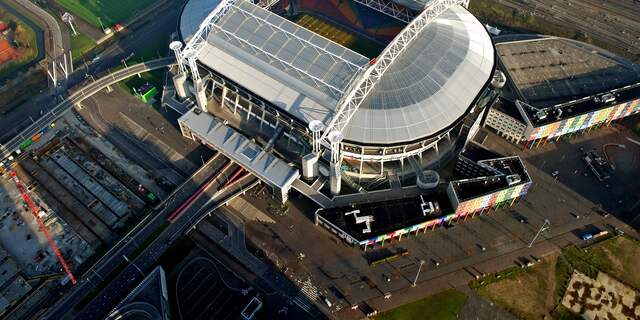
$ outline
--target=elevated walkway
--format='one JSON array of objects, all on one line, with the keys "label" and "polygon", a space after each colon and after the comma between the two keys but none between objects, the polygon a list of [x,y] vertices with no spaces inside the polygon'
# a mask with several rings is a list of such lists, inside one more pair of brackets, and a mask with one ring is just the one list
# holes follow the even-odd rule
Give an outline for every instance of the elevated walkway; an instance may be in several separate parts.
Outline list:
[{"label": "elevated walkway", "polygon": [[[306,196],[317,204],[324,208],[330,208],[334,206],[332,200],[328,197],[319,191],[322,187],[323,184],[313,182],[312,187],[300,179],[296,179],[293,183],[292,187],[298,191]],[[315,181],[319,181],[319,179]]]},{"label": "elevated walkway", "polygon": [[418,196],[424,192],[415,186],[401,187],[399,186],[392,189],[369,191],[366,193],[358,193],[336,196],[331,198],[320,192],[321,189],[324,184],[324,178],[319,178],[310,185],[300,179],[296,179],[291,186],[323,208],[330,208],[344,206],[354,204],[372,202],[378,202]]},{"label": "elevated walkway", "polygon": [[234,129],[222,123],[212,115],[194,108],[184,115],[178,120],[183,136],[200,142],[218,151],[238,164],[272,188],[272,190],[283,202],[287,200],[287,195],[294,182],[300,175],[298,169],[267,151],[257,144]]}]

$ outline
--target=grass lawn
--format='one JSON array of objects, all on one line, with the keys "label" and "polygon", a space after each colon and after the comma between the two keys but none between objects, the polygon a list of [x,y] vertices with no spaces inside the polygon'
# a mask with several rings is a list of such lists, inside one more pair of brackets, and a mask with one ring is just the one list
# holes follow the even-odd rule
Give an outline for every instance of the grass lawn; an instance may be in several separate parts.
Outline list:
[{"label": "grass lawn", "polygon": [[60,5],[68,10],[76,16],[81,18],[96,27],[100,27],[99,17],[105,27],[110,27],[117,23],[121,23],[143,9],[143,8],[152,3],[157,2],[154,0],[54,0]]},{"label": "grass lawn", "polygon": [[96,42],[89,37],[79,32],[77,36],[71,36],[71,48],[74,61],[78,60],[83,55],[90,50],[96,46]]},{"label": "grass lawn", "polygon": [[[570,38],[578,38],[578,31],[528,14],[519,11],[503,4],[501,4],[494,0],[476,0],[470,2],[469,10],[475,15],[493,24],[496,24],[524,31]],[[580,40],[590,40],[588,39],[577,39]]]},{"label": "grass lawn", "polygon": [[541,319],[553,310],[557,302],[555,298],[556,292],[556,281],[555,270],[557,256],[553,256],[530,268],[524,269],[520,272],[515,273],[511,276],[479,288],[478,291],[481,295],[504,306],[510,312],[522,319]]},{"label": "grass lawn", "polygon": [[561,298],[565,292],[573,271],[577,270],[594,279],[599,272],[604,272],[633,287],[640,289],[640,275],[637,271],[637,267],[640,263],[640,242],[625,236],[617,236],[592,245],[586,248],[568,247],[562,250],[562,254],[548,257],[538,264],[530,268],[523,269],[517,268],[511,268],[499,273],[503,276],[497,278],[494,274],[480,281],[474,281],[469,285],[485,297],[499,304],[512,313],[522,319],[541,319],[546,316],[556,319],[576,319],[577,316],[559,304]]},{"label": "grass lawn", "polygon": [[380,314],[373,319],[379,320],[402,320],[425,319],[443,320],[450,319],[457,319],[457,314],[463,306],[466,300],[466,294],[455,290],[449,290],[444,292],[407,304]]},{"label": "grass lawn", "polygon": [[381,53],[384,49],[384,46],[357,35],[347,30],[324,19],[319,18],[309,14],[301,14],[293,18],[293,22],[314,32],[365,56],[370,57],[374,57]]},{"label": "grass lawn", "polygon": [[640,264],[640,243],[633,239],[626,237],[617,237],[598,244],[589,248],[588,251],[595,261],[602,261],[599,266],[599,269],[637,289],[640,289],[640,273],[637,271]]}]

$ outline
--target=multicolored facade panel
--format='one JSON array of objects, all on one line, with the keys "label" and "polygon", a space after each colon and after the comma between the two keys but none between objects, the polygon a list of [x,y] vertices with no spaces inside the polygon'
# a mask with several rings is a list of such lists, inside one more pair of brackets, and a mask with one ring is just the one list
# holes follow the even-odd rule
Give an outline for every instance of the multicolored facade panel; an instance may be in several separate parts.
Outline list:
[{"label": "multicolored facade panel", "polygon": [[478,198],[470,199],[459,204],[456,210],[456,215],[465,215],[484,210],[484,209],[493,207],[497,204],[503,203],[525,195],[527,193],[530,183],[524,183],[526,184],[521,184],[490,194]]},{"label": "multicolored facade panel", "polygon": [[613,106],[586,114],[566,119],[539,127],[534,128],[528,139],[530,141],[545,138],[555,138],[570,133],[582,130],[598,124],[606,123],[639,113],[640,113],[640,99],[635,100]]},{"label": "multicolored facade panel", "polygon": [[390,239],[397,238],[403,235],[432,227],[435,225],[440,225],[459,218],[462,218],[467,215],[475,213],[493,206],[525,195],[530,187],[531,183],[526,183],[515,186],[487,195],[465,201],[459,204],[456,212],[445,216],[401,229],[382,235],[365,240],[360,241],[359,245],[363,246],[367,246],[386,241]]}]

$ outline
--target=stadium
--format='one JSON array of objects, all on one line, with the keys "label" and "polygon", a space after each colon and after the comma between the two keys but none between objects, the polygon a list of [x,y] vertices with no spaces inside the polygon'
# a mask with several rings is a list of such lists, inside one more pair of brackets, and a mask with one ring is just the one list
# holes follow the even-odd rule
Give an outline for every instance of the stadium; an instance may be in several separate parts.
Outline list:
[{"label": "stadium", "polygon": [[[319,175],[330,176],[331,194],[339,194],[342,180],[352,189],[374,189],[378,182],[391,176],[404,177],[419,176],[425,170],[439,170],[454,160],[478,128],[485,110],[497,97],[497,91],[504,83],[503,75],[496,69],[494,45],[484,26],[465,8],[467,0],[288,0],[273,1],[221,0],[191,0],[184,6],[178,28],[181,44],[171,45],[179,62],[180,73],[174,79],[177,95],[187,99],[193,94],[201,112],[210,114],[293,166],[301,167],[303,177],[310,179]],[[192,138],[198,130],[184,120],[180,128]]]}]

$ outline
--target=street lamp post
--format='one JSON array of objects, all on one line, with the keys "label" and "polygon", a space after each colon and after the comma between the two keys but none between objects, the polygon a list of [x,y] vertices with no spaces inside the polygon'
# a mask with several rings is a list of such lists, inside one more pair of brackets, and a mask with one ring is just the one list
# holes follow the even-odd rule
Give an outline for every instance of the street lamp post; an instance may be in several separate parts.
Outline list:
[{"label": "street lamp post", "polygon": [[530,248],[532,247],[535,241],[539,236],[541,233],[549,229],[550,227],[550,221],[547,219],[545,219],[543,224],[538,231],[534,237],[531,241],[528,246]]},{"label": "street lamp post", "polygon": [[412,287],[415,287],[419,277],[421,270],[421,269],[425,262],[424,260],[420,260],[419,268],[418,268],[416,276],[412,284]]}]

